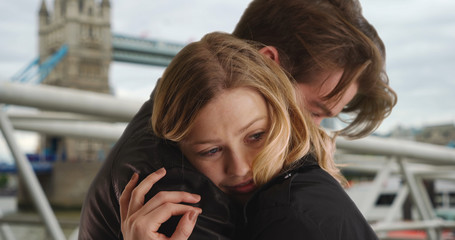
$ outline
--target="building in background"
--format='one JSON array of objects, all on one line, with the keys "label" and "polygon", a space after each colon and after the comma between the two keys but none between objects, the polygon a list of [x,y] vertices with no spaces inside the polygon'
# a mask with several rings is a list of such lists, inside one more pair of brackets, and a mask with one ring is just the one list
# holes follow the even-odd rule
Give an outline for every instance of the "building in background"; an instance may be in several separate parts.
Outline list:
[{"label": "building in background", "polygon": [[416,141],[434,144],[439,145],[449,146],[450,147],[455,148],[455,124],[451,123],[452,124],[445,124],[429,126],[423,127],[421,131],[415,136]]},{"label": "building in background", "polygon": [[[46,60],[53,58],[60,50],[61,57],[42,82],[44,84],[104,93],[110,93],[109,80],[109,69],[112,57],[112,37],[110,19],[111,6],[109,0],[103,0],[99,2],[94,0],[54,0],[53,10],[49,11],[45,0],[42,1],[39,11],[39,60],[42,66]],[[82,139],[52,136],[42,136],[39,152],[58,161],[100,161],[104,159],[112,144],[89,139]]]}]

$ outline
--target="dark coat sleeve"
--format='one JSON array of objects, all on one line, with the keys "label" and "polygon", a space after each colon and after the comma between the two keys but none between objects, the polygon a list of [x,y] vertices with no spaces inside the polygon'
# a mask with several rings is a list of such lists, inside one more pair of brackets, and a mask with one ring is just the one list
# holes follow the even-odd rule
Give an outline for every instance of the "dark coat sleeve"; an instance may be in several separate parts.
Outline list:
[{"label": "dark coat sleeve", "polygon": [[120,138],[111,150],[107,158],[92,183],[88,191],[81,213],[79,232],[79,239],[122,239],[120,224],[119,205],[118,200],[121,193],[134,172],[146,174],[156,170],[163,165],[156,161],[148,160],[153,158],[154,154],[149,148],[155,142],[154,137],[150,132],[148,128],[148,120],[151,114],[152,105],[150,100],[145,102],[139,111],[131,121]]}]

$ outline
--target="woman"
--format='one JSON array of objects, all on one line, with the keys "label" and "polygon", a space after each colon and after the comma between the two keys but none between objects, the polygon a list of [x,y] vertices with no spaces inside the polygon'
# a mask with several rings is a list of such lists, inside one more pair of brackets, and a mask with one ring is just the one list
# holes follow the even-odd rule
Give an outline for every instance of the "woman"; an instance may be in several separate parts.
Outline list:
[{"label": "woman", "polygon": [[[288,179],[298,179],[300,171],[323,171],[315,174],[329,180],[329,188],[336,187],[335,195],[349,199],[336,180],[344,181],[334,163],[328,150],[331,143],[329,137],[315,125],[307,114],[300,111],[292,81],[287,80],[288,76],[275,62],[259,53],[250,43],[246,43],[226,34],[213,33],[205,36],[201,41],[188,45],[174,59],[166,70],[155,91],[153,111],[151,122],[154,133],[179,148],[194,168],[205,175],[218,189],[242,205],[255,193],[254,197],[246,204],[247,231],[238,233],[243,236],[262,237],[264,230],[258,229],[254,223],[260,221],[256,218],[271,208],[259,209],[270,201],[274,202],[274,190],[287,180],[289,186],[295,186]],[[170,235],[174,230],[160,230],[161,224],[173,215],[183,215],[172,237],[174,239],[188,239],[201,209],[196,205],[201,201],[200,196],[180,191],[170,192],[162,191],[154,196],[144,205],[144,197],[154,183],[164,176],[166,170],[161,170],[150,175],[135,188],[138,179],[135,174],[126,187],[120,199],[122,230],[125,239],[160,239]],[[361,234],[375,236],[352,202],[341,200],[340,208],[356,210],[356,214],[351,217],[362,224],[349,227],[358,228]],[[298,198],[294,203],[300,208]]]}]

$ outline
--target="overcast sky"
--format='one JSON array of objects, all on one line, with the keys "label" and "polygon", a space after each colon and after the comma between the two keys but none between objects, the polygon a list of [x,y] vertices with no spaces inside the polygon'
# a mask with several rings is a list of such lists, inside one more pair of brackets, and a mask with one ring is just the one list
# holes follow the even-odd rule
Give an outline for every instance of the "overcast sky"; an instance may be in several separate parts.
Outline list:
[{"label": "overcast sky", "polygon": [[[380,133],[385,133],[397,126],[412,127],[448,123],[455,123],[455,1],[451,0],[360,0],[363,6],[364,14],[377,29],[387,48],[387,68],[391,85],[396,91],[399,98],[398,103],[390,117],[386,119],[379,130]],[[206,33],[214,31],[231,32],[249,1],[245,0],[176,0],[156,1],[144,0],[126,1],[112,0],[112,31],[116,33],[162,40],[185,43],[197,40]],[[16,0],[14,1],[0,1],[0,81],[8,80],[37,56],[37,15],[41,0]],[[113,62],[110,71],[110,84],[118,96],[146,100],[155,84],[155,80],[162,74],[163,68]],[[33,143],[33,138],[23,138],[21,145],[26,147]],[[5,151],[5,146],[0,139],[0,153]],[[53,1],[46,0],[49,9],[53,7]]]}]

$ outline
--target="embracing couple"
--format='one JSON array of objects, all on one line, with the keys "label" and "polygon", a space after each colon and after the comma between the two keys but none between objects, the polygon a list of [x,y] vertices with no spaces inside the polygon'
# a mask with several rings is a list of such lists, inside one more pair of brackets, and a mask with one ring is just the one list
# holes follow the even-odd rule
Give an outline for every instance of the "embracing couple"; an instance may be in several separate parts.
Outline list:
[{"label": "embracing couple", "polygon": [[[376,235],[342,187],[346,183],[332,157],[335,147],[334,138],[339,135],[354,138],[366,136],[375,130],[396,104],[396,94],[389,86],[385,69],[385,48],[375,29],[362,15],[360,3],[356,0],[253,0],[245,11],[232,34],[215,32],[207,34],[199,41],[190,44],[180,51],[167,68],[147,101],[129,124],[122,136],[112,150],[91,186],[82,210],[79,239],[357,239],[377,239]],[[351,120],[345,128],[334,133],[328,133],[318,126],[324,118],[336,117],[341,113],[350,114]]]}]

